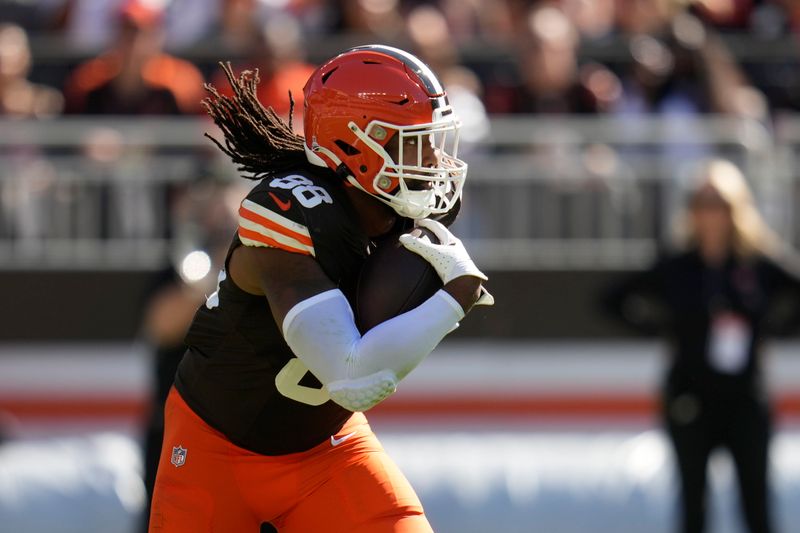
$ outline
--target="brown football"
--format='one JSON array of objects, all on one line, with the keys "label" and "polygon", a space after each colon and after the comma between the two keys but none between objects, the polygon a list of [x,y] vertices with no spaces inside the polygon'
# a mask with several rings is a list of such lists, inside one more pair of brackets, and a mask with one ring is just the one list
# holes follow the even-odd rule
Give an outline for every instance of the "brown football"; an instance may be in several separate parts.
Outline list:
[{"label": "brown football", "polygon": [[[367,258],[360,273],[356,294],[356,317],[359,330],[364,333],[378,324],[416,307],[432,296],[443,284],[434,268],[420,256],[406,249],[398,240],[399,233],[384,238]],[[418,228],[434,242],[438,242],[435,236],[426,229]]]}]

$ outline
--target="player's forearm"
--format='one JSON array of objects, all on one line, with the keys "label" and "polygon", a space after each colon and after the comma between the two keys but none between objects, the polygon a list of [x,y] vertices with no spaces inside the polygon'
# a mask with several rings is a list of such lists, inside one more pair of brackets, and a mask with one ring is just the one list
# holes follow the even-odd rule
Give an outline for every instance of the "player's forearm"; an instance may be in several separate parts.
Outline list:
[{"label": "player's forearm", "polygon": [[445,291],[439,291],[418,307],[382,323],[370,330],[360,339],[353,359],[358,361],[359,372],[370,372],[386,368],[394,371],[401,380],[413,369],[436,347],[447,334],[457,327],[459,322],[464,316],[464,312],[459,303]]},{"label": "player's forearm", "polygon": [[384,322],[361,336],[357,330],[349,304],[339,290],[318,295],[317,301],[302,302],[288,314],[283,326],[285,339],[294,352],[324,385],[328,386],[333,399],[337,400],[335,393],[339,388],[353,389],[368,388],[375,384],[363,379],[375,376],[387,387],[397,383],[413,370],[458,323],[465,314],[457,301],[444,291],[440,291],[417,308]]}]

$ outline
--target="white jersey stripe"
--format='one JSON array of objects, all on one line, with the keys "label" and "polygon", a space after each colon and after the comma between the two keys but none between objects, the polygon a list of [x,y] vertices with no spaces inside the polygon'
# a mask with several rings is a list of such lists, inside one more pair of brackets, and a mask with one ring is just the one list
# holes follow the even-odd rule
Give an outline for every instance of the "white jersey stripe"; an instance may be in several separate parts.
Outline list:
[{"label": "white jersey stripe", "polygon": [[279,225],[283,226],[290,230],[310,238],[310,234],[307,227],[278,214],[250,200],[246,199],[241,204],[244,208],[272,221]]},{"label": "white jersey stripe", "polygon": [[[267,237],[286,247],[309,253],[313,256],[315,255],[314,247],[303,243],[283,233],[265,227],[239,216],[239,227],[246,229]],[[240,240],[245,244],[251,246],[267,246],[262,242],[256,241],[240,235]]]}]

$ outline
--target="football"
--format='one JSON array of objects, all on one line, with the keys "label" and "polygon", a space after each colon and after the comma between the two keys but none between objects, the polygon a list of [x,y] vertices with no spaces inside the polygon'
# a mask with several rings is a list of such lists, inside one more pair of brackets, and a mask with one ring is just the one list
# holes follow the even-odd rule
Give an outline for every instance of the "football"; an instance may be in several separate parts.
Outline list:
[{"label": "football", "polygon": [[[356,322],[362,334],[378,324],[419,306],[444,285],[435,270],[430,264],[418,255],[406,249],[398,240],[400,232],[382,239],[366,260],[360,273],[356,294]],[[438,239],[427,229],[416,228],[434,242],[438,243]]]}]

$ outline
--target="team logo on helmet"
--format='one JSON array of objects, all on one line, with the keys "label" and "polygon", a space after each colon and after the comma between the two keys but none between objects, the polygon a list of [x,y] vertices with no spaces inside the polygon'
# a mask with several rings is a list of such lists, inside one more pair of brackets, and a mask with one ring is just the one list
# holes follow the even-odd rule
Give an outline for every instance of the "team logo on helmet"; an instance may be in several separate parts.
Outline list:
[{"label": "team logo on helmet", "polygon": [[175,467],[179,467],[184,465],[186,461],[187,449],[183,447],[179,445],[172,448],[171,462]]}]

